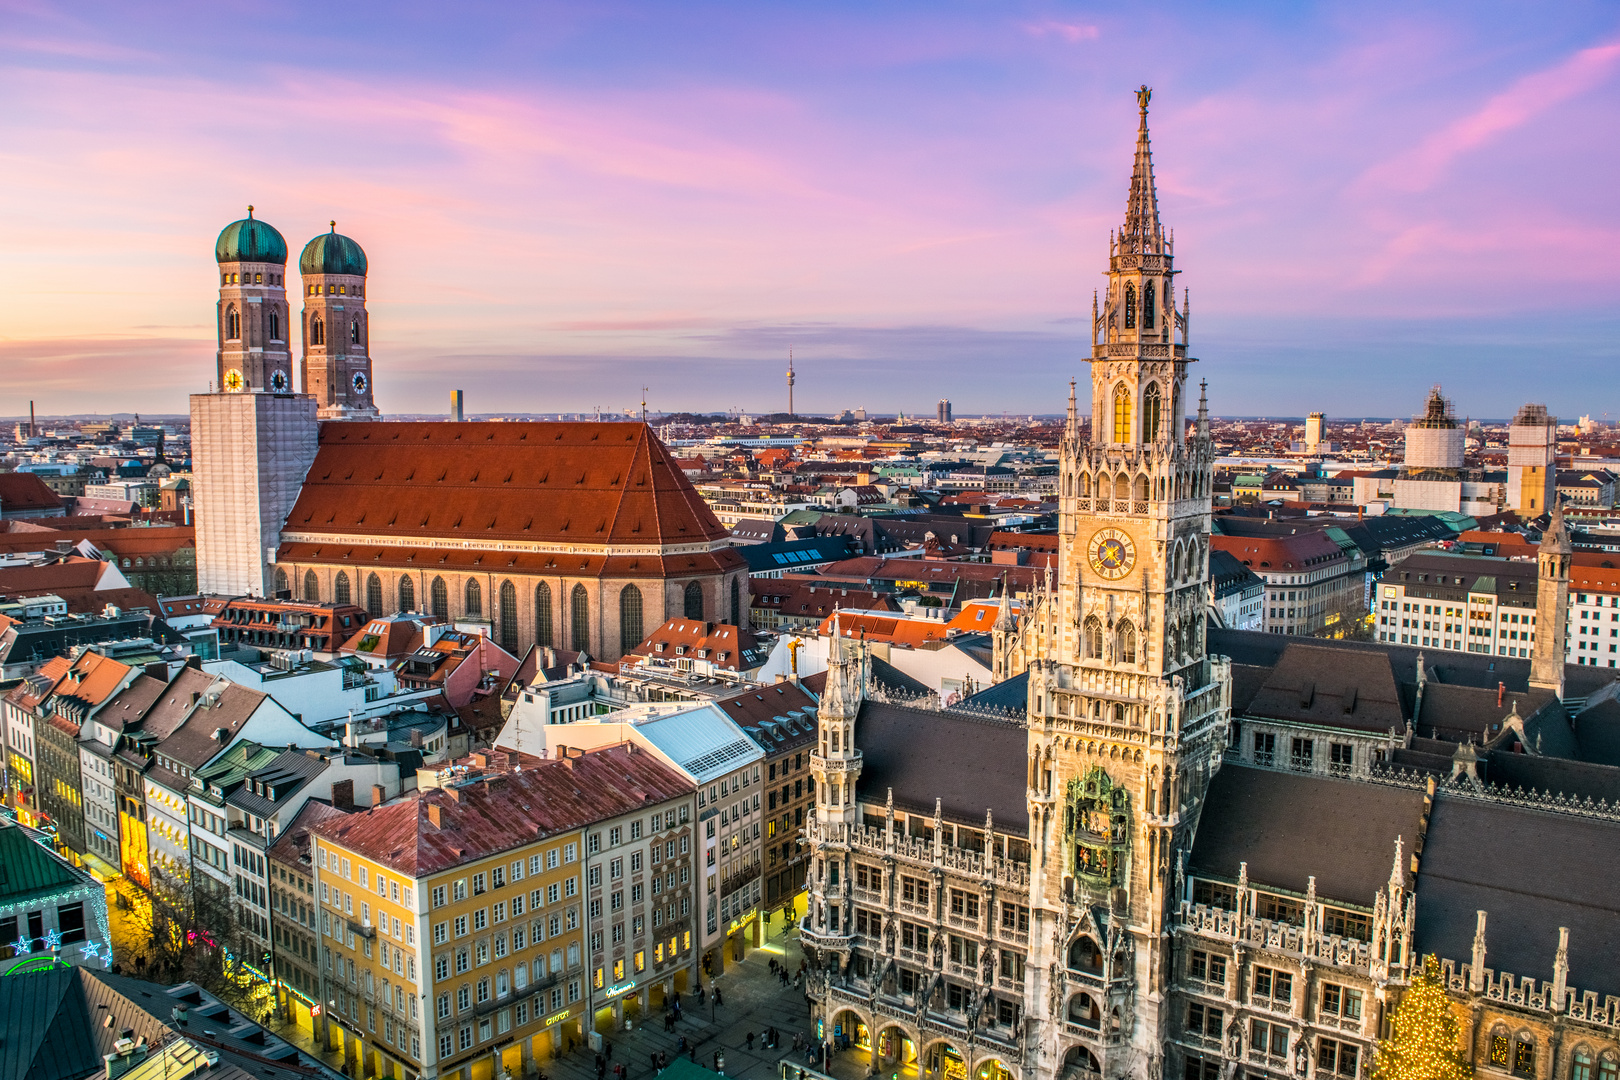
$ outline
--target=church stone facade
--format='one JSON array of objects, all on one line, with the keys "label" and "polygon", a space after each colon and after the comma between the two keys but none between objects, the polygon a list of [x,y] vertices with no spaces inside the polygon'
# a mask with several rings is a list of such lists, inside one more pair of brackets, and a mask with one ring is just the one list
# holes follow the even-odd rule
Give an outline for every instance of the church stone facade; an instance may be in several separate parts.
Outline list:
[{"label": "church stone facade", "polygon": [[[1620,848],[1619,784],[1595,767],[1586,780],[1610,784],[1608,801],[1516,796],[1446,769],[1452,744],[1417,736],[1427,677],[1431,704],[1508,709],[1504,678],[1518,697],[1546,697],[1540,719],[1564,718],[1562,671],[1547,661],[1486,672],[1439,670],[1416,656],[1416,694],[1389,677],[1396,649],[1325,642],[1292,646],[1284,658],[1245,655],[1241,723],[1228,640],[1256,654],[1279,642],[1273,635],[1227,633],[1217,654],[1207,640],[1212,458],[1203,393],[1188,424],[1188,303],[1175,303],[1173,246],[1158,217],[1143,87],[1136,157],[1124,227],[1111,241],[1107,294],[1094,300],[1090,438],[1082,437],[1073,388],[1060,465],[1060,560],[1015,627],[1006,600],[993,637],[999,686],[950,708],[890,700],[856,641],[839,638],[830,659],[815,753],[816,808],[804,831],[811,867],[801,932],[817,1036],[876,1072],[921,1080],[1205,1080],[1366,1077],[1404,984],[1426,953],[1439,957],[1463,1032],[1460,1048],[1478,1075],[1543,1080],[1614,1080],[1620,1059],[1620,909],[1611,854]],[[1543,555],[1542,575],[1567,574],[1567,540],[1556,521]],[[1357,692],[1381,663],[1385,674],[1373,702]],[[1503,721],[1480,715],[1481,732],[1500,732]],[[1534,847],[1534,870],[1512,863]]]}]

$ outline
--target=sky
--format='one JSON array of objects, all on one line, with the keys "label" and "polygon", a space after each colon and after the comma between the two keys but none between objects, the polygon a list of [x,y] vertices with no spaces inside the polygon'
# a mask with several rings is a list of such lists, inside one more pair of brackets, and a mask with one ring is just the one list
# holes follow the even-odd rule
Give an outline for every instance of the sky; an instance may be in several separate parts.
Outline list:
[{"label": "sky", "polygon": [[931,412],[943,396],[962,414],[1059,412],[1071,378],[1088,379],[1086,320],[1128,192],[1139,83],[1154,88],[1150,118],[1161,208],[1191,300],[1193,353],[1217,415],[1411,415],[1439,382],[1462,416],[1503,417],[1531,399],[1564,416],[1620,417],[1615,340],[1620,340],[1620,8],[1605,2],[1091,4],[1046,2],[430,3],[0,3],[0,413],[177,412],[214,377],[215,236],[250,204],[298,250],[332,220],[367,250],[375,394],[385,412],[444,412],[450,389],[464,389],[469,413],[622,410],[646,397],[651,410],[785,410],[788,350],[794,357],[798,411]]}]

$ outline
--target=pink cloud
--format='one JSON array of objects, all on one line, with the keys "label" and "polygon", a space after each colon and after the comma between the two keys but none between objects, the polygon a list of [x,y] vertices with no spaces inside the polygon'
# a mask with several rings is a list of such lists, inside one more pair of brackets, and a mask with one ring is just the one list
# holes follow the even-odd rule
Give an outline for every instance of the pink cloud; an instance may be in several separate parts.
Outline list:
[{"label": "pink cloud", "polygon": [[1097,39],[1101,33],[1097,25],[1059,22],[1052,19],[1038,23],[1024,24],[1023,28],[1027,34],[1037,37],[1054,37],[1072,44]]},{"label": "pink cloud", "polygon": [[1421,192],[1434,185],[1458,157],[1487,144],[1502,134],[1521,127],[1558,104],[1597,87],[1609,78],[1620,56],[1620,41],[1581,50],[1557,66],[1519,78],[1506,90],[1493,96],[1481,108],[1452,122],[1409,151],[1366,171],[1357,187],[1374,186]]}]

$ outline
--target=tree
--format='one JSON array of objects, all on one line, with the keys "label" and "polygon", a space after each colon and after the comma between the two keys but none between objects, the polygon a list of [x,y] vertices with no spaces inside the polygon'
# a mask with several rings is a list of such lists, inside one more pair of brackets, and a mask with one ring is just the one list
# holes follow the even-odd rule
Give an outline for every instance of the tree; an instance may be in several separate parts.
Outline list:
[{"label": "tree", "polygon": [[1414,974],[1392,1018],[1390,1039],[1379,1042],[1373,1073],[1374,1080],[1471,1080],[1472,1071],[1459,1049],[1459,1025],[1451,1006],[1435,955],[1424,957],[1422,971]]}]

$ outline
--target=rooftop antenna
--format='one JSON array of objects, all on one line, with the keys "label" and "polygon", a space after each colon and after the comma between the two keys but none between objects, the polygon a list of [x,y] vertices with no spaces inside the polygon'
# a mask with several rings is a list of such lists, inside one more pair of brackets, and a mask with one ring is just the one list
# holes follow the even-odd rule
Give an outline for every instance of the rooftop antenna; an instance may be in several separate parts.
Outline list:
[{"label": "rooftop antenna", "polygon": [[642,389],[641,412],[641,422],[646,423],[648,417],[646,395],[649,388],[645,386]]}]

